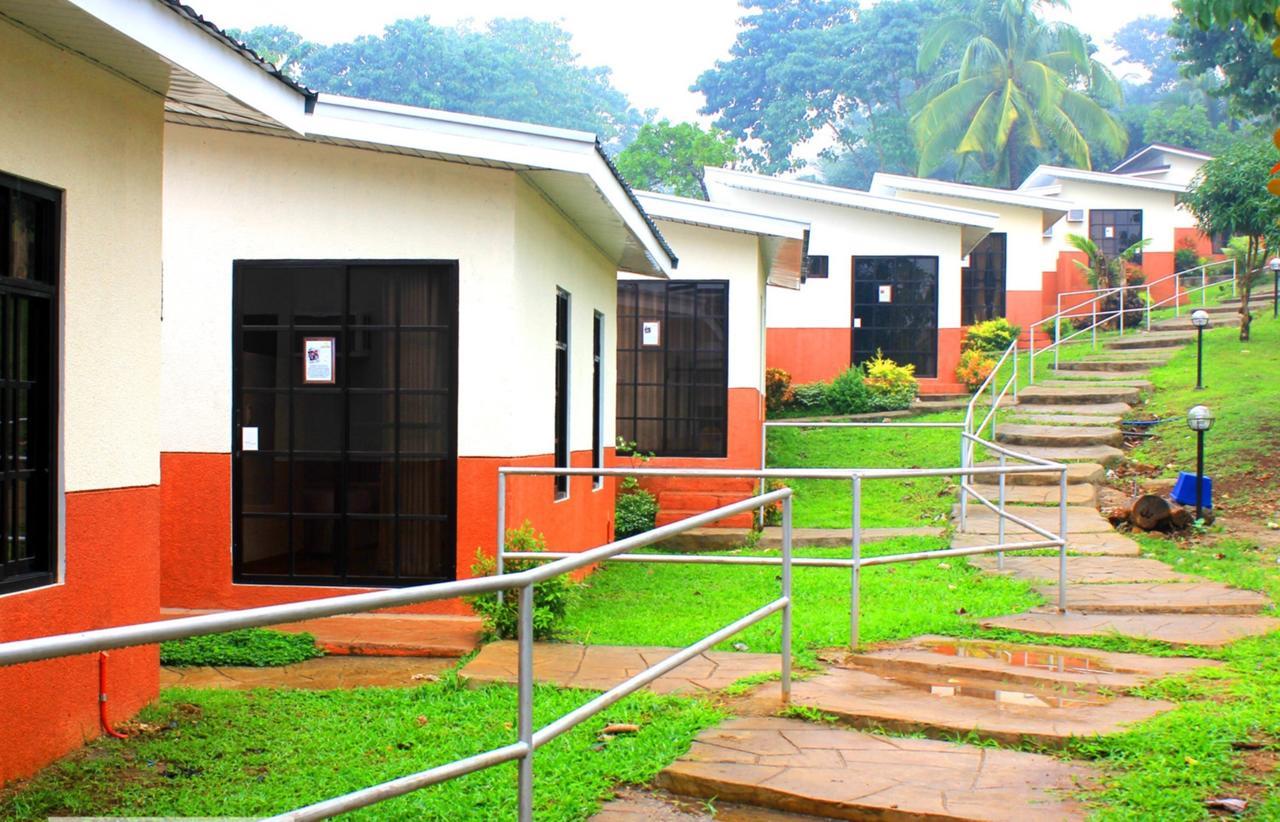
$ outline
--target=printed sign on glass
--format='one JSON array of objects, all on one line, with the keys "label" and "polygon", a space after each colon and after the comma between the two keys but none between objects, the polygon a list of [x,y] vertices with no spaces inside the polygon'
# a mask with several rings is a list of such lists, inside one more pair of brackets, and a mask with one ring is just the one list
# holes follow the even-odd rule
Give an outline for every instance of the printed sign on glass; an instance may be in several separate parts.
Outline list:
[{"label": "printed sign on glass", "polygon": [[335,383],[334,358],[335,338],[331,337],[304,338],[304,384],[331,384]]},{"label": "printed sign on glass", "polygon": [[659,346],[661,343],[661,323],[657,321],[642,322],[642,345],[647,346]]},{"label": "printed sign on glass", "polygon": [[884,303],[888,303],[892,302],[892,285],[880,285],[878,291],[879,302]]}]

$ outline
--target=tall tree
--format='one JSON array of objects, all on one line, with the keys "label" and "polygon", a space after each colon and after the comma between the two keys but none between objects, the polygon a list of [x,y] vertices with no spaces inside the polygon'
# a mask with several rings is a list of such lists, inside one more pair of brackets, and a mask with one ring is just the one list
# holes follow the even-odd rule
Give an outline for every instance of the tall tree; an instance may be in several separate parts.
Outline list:
[{"label": "tall tree", "polygon": [[736,141],[729,135],[715,128],[705,130],[693,123],[672,124],[666,119],[642,126],[634,140],[616,156],[615,162],[620,173],[633,187],[700,199],[709,199],[704,182],[704,168],[708,166],[723,167],[734,160]]},{"label": "tall tree", "polygon": [[297,68],[297,79],[318,91],[595,132],[617,149],[631,139],[644,118],[612,84],[609,68],[584,66],[572,48],[570,34],[555,24],[527,19],[494,19],[481,28],[435,26],[427,16],[393,22],[382,33],[328,46],[306,44],[282,26],[261,27],[242,34],[248,44],[269,54],[285,53]]},{"label": "tall tree", "polygon": [[1120,102],[1119,84],[1109,70],[1091,56],[1086,38],[1073,26],[1046,22],[1039,13],[1046,6],[1066,6],[1065,0],[983,0],[975,15],[955,15],[937,23],[922,44],[918,62],[923,71],[937,67],[949,51],[956,54],[937,77],[920,92],[912,125],[920,155],[919,172],[930,175],[952,159],[976,160],[997,184],[1012,185],[1032,169],[1044,150],[1055,151],[1071,164],[1091,169],[1094,143],[1115,154],[1124,151],[1127,133],[1104,106]]},{"label": "tall tree", "polygon": [[1270,45],[1256,36],[1247,23],[1237,20],[1209,30],[1200,29],[1185,14],[1174,19],[1171,32],[1178,45],[1177,59],[1183,63],[1183,72],[1192,77],[1213,78],[1209,93],[1226,101],[1233,116],[1245,120],[1268,115],[1274,112],[1280,99],[1280,61],[1273,56]]},{"label": "tall tree", "polygon": [[227,34],[252,48],[258,55],[273,65],[282,72],[296,80],[300,79],[302,72],[302,63],[321,46],[306,40],[299,34],[284,26],[271,24],[257,27],[249,30],[228,29]]},{"label": "tall tree", "polygon": [[1239,142],[1202,166],[1183,201],[1196,217],[1201,230],[1208,235],[1224,233],[1248,238],[1238,278],[1241,284],[1240,341],[1248,341],[1250,332],[1250,296],[1267,248],[1275,248],[1280,237],[1280,198],[1271,196],[1266,187],[1272,166],[1280,156],[1270,144],[1261,138]]}]

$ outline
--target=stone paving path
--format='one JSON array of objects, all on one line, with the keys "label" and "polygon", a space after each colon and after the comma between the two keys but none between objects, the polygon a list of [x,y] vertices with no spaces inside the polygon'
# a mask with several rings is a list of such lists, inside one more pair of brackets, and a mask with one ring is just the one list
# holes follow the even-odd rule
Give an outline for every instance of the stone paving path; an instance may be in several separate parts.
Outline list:
[{"label": "stone paving path", "polygon": [[456,662],[449,658],[337,656],[318,658],[287,666],[262,668],[225,666],[217,667],[161,667],[160,688],[183,687],[206,689],[250,690],[256,688],[291,688],[313,690],[326,690],[365,687],[414,687],[426,683]]}]

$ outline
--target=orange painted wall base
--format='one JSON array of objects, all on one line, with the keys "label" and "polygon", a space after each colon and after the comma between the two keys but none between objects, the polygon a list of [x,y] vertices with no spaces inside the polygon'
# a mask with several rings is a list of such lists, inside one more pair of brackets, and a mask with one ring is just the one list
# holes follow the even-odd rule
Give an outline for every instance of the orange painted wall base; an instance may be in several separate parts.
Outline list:
[{"label": "orange painted wall base", "polygon": [[766,332],[766,364],[768,368],[780,368],[788,372],[794,385],[831,380],[850,366],[851,346],[851,328],[768,328]]},{"label": "orange painted wall base", "polygon": [[[0,642],[159,619],[159,544],[160,494],[156,486],[66,494],[66,576],[62,584],[0,597]],[[80,656],[0,668],[0,701],[4,717],[0,725],[0,784],[28,775],[99,735],[97,655]],[[158,651],[154,646],[110,652],[108,663],[108,720],[115,724],[130,717],[158,694]]]},{"label": "orange painted wall base", "polygon": [[[232,575],[231,455],[227,454],[166,453],[162,455],[161,601],[165,607],[193,609],[236,609],[341,595],[370,589],[323,586],[233,584]],[[601,488],[593,488],[591,477],[571,477],[569,499],[556,502],[551,477],[513,477],[508,479],[507,528],[518,527],[526,521],[545,536],[549,550],[580,551],[612,540],[614,481],[607,478]],[[493,558],[497,536],[497,468],[504,465],[552,466],[551,454],[528,457],[466,457],[458,459],[458,483],[456,563],[458,579],[469,578],[479,550]],[[470,609],[458,599],[398,609],[394,612],[469,615]],[[570,463],[576,467],[590,467],[590,452],[573,452]],[[606,465],[611,463],[612,449],[606,450]]]}]

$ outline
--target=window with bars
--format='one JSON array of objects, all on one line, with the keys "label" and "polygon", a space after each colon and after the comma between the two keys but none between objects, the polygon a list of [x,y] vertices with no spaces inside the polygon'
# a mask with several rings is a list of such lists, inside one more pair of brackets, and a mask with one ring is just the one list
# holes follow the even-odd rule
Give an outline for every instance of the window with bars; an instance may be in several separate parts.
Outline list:
[{"label": "window with bars", "polygon": [[[569,353],[570,331],[570,295],[566,292],[557,288],[556,299],[555,376],[554,465],[559,468],[569,468]],[[554,478],[555,497],[560,500],[569,496],[569,478],[563,474]]]},{"label": "window with bars", "polygon": [[806,279],[829,278],[829,255],[807,255],[803,258],[802,265],[802,279]]},{"label": "window with bars", "polygon": [[968,266],[962,269],[962,325],[966,326],[1005,316],[1006,303],[1007,235],[1003,233],[991,233],[970,252]]},{"label": "window with bars", "polygon": [[58,190],[0,173],[0,593],[51,584],[56,579],[57,442],[58,304],[59,294],[62,202]]},{"label": "window with bars", "polygon": [[617,422],[619,438],[629,443],[634,442],[638,451],[673,457],[725,457],[727,448],[728,281],[680,281],[660,282],[622,281],[618,287],[618,321]]},{"label": "window with bars", "polygon": [[[1143,239],[1143,212],[1139,210],[1091,210],[1089,214],[1089,236],[1106,258],[1113,259]],[[1134,263],[1141,263],[1142,255],[1139,251],[1133,258]]]},{"label": "window with bars", "polygon": [[234,565],[237,582],[395,586],[454,579],[456,572],[456,371],[457,269],[453,263],[313,262],[290,263],[237,262],[234,273],[236,350],[234,371],[236,439],[233,445]]}]

